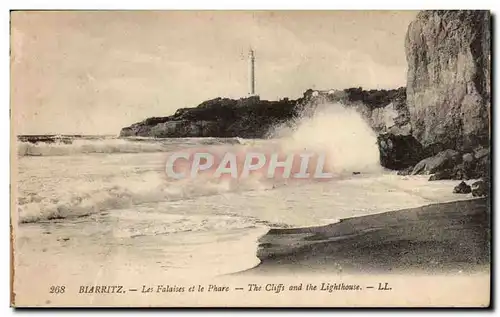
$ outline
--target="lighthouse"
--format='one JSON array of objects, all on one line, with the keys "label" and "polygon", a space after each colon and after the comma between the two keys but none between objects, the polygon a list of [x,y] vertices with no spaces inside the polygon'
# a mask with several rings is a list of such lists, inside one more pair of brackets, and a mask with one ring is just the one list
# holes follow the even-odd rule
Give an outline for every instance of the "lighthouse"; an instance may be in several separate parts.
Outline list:
[{"label": "lighthouse", "polygon": [[255,54],[253,49],[251,48],[250,47],[249,54],[249,94],[250,96],[254,96],[255,94]]}]

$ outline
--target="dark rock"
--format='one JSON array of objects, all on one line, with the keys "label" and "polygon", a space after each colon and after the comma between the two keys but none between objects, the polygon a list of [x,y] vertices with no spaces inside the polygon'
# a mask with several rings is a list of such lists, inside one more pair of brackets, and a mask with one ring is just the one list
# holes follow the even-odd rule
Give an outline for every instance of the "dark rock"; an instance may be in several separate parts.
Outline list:
[{"label": "dark rock", "polygon": [[471,193],[471,186],[468,185],[463,181],[455,187],[453,191],[453,193],[454,193],[464,194]]},{"label": "dark rock", "polygon": [[479,160],[475,168],[475,174],[480,177],[483,177],[490,178],[490,158],[488,157],[482,158],[484,159]]},{"label": "dark rock", "polygon": [[377,140],[379,148],[380,158],[380,162],[382,166],[390,169],[397,170],[405,169],[415,164],[421,160],[423,155],[423,149],[420,143],[411,135],[396,135],[390,133],[386,134],[382,134],[378,136]]},{"label": "dark rock", "polygon": [[490,151],[489,148],[480,147],[474,151],[474,158],[478,160],[479,160],[484,157],[490,155]]},{"label": "dark rock", "polygon": [[477,165],[477,161],[472,153],[467,153],[462,156],[462,158],[461,171],[463,175],[463,179],[471,179],[479,177],[481,175],[478,175],[476,167]]},{"label": "dark rock", "polygon": [[167,117],[150,118],[122,129],[120,133],[120,137],[137,136],[145,136],[162,138],[175,137],[232,137],[261,138],[265,136],[270,127],[292,120],[299,115],[297,104],[303,99],[272,101],[262,100],[257,95],[236,100],[227,98],[217,98],[203,102],[196,108],[182,108],[177,110],[174,115]]},{"label": "dark rock", "polygon": [[451,175],[449,179],[458,180],[468,180],[474,178],[472,173],[471,175],[472,170],[467,168],[465,164],[463,163],[455,166],[451,171]]},{"label": "dark rock", "polygon": [[490,178],[490,172],[491,160],[490,153],[489,149],[481,149],[475,152],[476,163],[474,166],[474,173],[475,177],[473,178],[477,178],[482,177],[488,179]]},{"label": "dark rock", "polygon": [[444,144],[437,142],[439,143],[433,143],[429,145],[424,146],[424,151],[425,157],[429,157],[434,156],[440,152],[441,152],[447,149],[447,148]]},{"label": "dark rock", "polygon": [[469,153],[462,156],[463,163],[456,166],[455,171],[456,179],[465,179],[465,180],[482,178],[489,179],[490,177],[490,161],[489,150],[485,155],[481,155],[479,159],[476,158],[476,156]]},{"label": "dark rock", "polygon": [[[458,157],[455,152],[451,153],[448,151],[447,155],[443,154],[439,154],[431,160],[424,161],[427,165],[424,167],[420,166],[419,168],[424,168],[421,173],[425,174],[425,168],[434,171],[435,174],[430,177],[429,180],[440,180],[444,179],[461,180],[477,179],[482,177],[489,178],[489,155],[482,156],[478,161],[472,153],[467,153],[462,156],[461,161]],[[431,167],[429,161],[431,161],[436,164]]]},{"label": "dark rock", "polygon": [[359,172],[352,172],[353,175],[358,175],[362,173]]},{"label": "dark rock", "polygon": [[487,179],[484,179],[473,183],[471,187],[472,189],[472,195],[475,197],[489,196],[490,187],[489,182]]},{"label": "dark rock", "polygon": [[429,181],[443,180],[446,179],[455,179],[456,177],[456,175],[453,170],[449,169],[444,170],[440,171],[439,171],[434,174],[430,176]]},{"label": "dark rock", "polygon": [[404,176],[411,175],[411,173],[413,170],[414,166],[412,165],[404,169],[398,171],[397,174],[397,175]]},{"label": "dark rock", "polygon": [[449,149],[444,151],[440,152],[434,156],[426,158],[417,163],[414,168],[412,172],[413,175],[420,174],[431,174],[449,169],[453,169],[456,165],[461,163],[462,158],[459,152]]},{"label": "dark rock", "polygon": [[447,148],[465,150],[473,148],[480,144],[485,145],[489,144],[489,122],[491,81],[490,77],[491,61],[490,38],[490,12],[478,10],[470,11],[465,10],[441,11],[428,10],[420,12],[408,28],[405,44],[408,65],[407,78],[407,102],[413,134],[426,148],[429,144],[440,143]]},{"label": "dark rock", "polygon": [[464,153],[462,157],[462,161],[465,163],[473,163],[475,160],[474,154],[472,153]]}]

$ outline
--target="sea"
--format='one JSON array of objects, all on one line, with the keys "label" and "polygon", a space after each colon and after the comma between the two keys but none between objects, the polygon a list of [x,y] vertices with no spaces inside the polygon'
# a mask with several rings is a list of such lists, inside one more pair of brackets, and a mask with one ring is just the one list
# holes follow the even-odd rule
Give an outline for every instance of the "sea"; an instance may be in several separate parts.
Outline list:
[{"label": "sea", "polygon": [[[429,175],[401,176],[380,166],[376,135],[360,115],[343,107],[311,118],[305,118],[292,127],[278,126],[268,141],[237,138],[122,138],[111,135],[18,135],[14,195],[17,207],[12,217],[17,226],[16,233],[17,245],[23,253],[35,252],[37,257],[62,254],[87,260],[107,258],[119,255],[121,265],[132,266],[138,263],[174,274],[194,272],[208,276],[224,275],[247,270],[258,265],[257,251],[260,238],[272,228],[294,228],[326,225],[347,218],[469,198],[465,195],[453,194],[454,181],[428,181]],[[208,178],[173,180],[166,177],[165,166],[167,155],[177,151],[203,149],[250,149],[257,145],[261,148],[275,149],[278,144],[282,150],[304,148],[329,152],[331,159],[328,163],[335,176],[327,181],[306,180],[293,182],[274,181],[267,179],[249,179],[238,182]],[[33,257],[23,256],[20,261],[34,261]]]}]

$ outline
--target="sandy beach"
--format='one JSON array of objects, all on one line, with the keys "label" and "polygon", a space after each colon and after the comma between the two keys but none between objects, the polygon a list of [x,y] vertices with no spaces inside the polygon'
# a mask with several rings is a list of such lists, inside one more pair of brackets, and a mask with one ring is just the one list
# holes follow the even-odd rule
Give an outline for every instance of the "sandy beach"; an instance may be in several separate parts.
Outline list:
[{"label": "sandy beach", "polygon": [[386,274],[391,273],[404,273],[410,271],[414,273],[425,272],[439,274],[474,272],[488,272],[490,260],[490,201],[485,198],[452,202],[346,219],[332,225],[290,229],[273,229],[260,239],[258,256],[261,261],[260,265],[244,274],[291,274],[307,272],[324,273]]}]

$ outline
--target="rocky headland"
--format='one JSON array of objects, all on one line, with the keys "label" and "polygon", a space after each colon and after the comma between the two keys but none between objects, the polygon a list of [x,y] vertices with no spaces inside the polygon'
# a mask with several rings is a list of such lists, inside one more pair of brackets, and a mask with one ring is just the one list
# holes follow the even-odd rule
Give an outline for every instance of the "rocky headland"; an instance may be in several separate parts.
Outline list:
[{"label": "rocky headland", "polygon": [[[273,126],[284,124],[308,113],[313,113],[317,105],[328,103],[340,103],[348,107],[355,107],[364,117],[377,134],[381,163],[384,167],[399,171],[401,175],[416,174],[430,174],[430,180],[447,179],[465,180],[483,178],[483,183],[475,184],[475,188],[489,188],[490,156],[490,118],[491,98],[490,11],[421,11],[408,27],[405,45],[408,67],[406,87],[389,90],[364,90],[360,88],[321,91],[309,89],[300,98],[293,101],[287,98],[277,101],[261,100],[257,95],[239,99],[218,98],[206,101],[194,108],[181,108],[172,116],[150,118],[122,129],[120,133],[122,137],[136,136],[166,138],[171,137],[223,137],[268,138]],[[479,196],[487,194],[488,190],[472,190],[473,194]]]},{"label": "rocky headland", "polygon": [[410,132],[409,114],[405,105],[406,101],[405,87],[392,90],[371,90],[367,91],[360,88],[353,88],[341,90],[318,91],[310,89],[304,92],[302,98],[292,99],[285,98],[278,101],[261,100],[259,96],[251,96],[239,99],[217,98],[206,101],[194,108],[180,108],[171,116],[150,118],[122,129],[120,133],[121,137],[135,136],[164,138],[169,137],[222,137],[267,138],[273,127],[286,123],[313,112],[319,104],[332,103],[340,103],[350,107],[356,107],[369,121],[372,127],[378,132],[391,132],[398,133],[403,131]]}]

